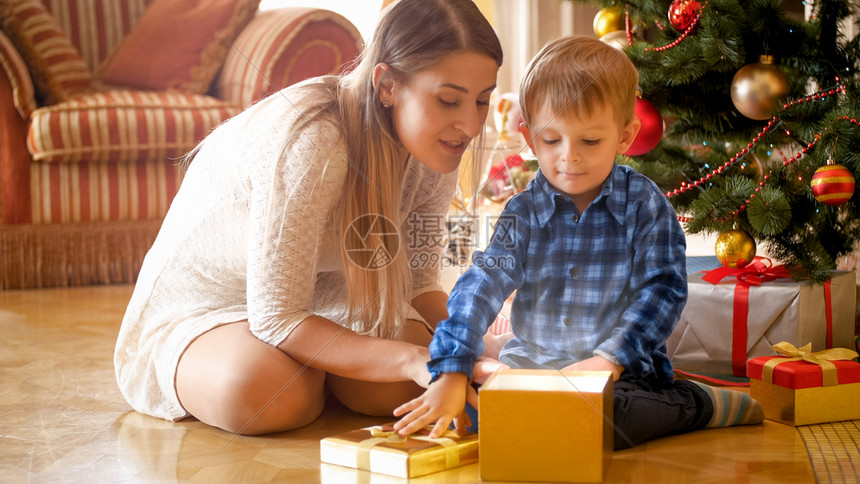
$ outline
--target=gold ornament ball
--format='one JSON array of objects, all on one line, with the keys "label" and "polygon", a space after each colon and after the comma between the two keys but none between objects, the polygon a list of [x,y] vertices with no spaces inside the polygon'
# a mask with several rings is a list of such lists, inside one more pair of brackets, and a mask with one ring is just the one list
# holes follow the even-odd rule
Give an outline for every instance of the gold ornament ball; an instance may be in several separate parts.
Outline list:
[{"label": "gold ornament ball", "polygon": [[736,109],[745,116],[754,120],[762,120],[771,118],[780,107],[780,100],[789,94],[789,85],[786,77],[778,67],[772,63],[772,56],[761,56],[761,62],[747,65],[741,68],[734,76],[731,85],[731,99]]},{"label": "gold ornament ball", "polygon": [[598,38],[615,31],[625,31],[625,17],[624,13],[620,7],[607,7],[598,11],[593,21],[593,28],[596,35]]},{"label": "gold ornament ball", "polygon": [[721,264],[726,267],[733,268],[742,268],[749,264],[754,258],[756,253],[756,245],[754,240],[746,231],[739,229],[733,229],[721,233],[718,237],[715,246],[716,255]]},{"label": "gold ornament ball", "polygon": [[619,50],[623,50],[625,48],[629,45],[628,39],[625,30],[618,31],[612,32],[601,37],[600,38],[601,41]]},{"label": "gold ornament ball", "polygon": [[845,166],[838,164],[827,164],[817,169],[812,178],[810,185],[814,196],[819,203],[825,204],[831,206],[838,206],[848,201],[853,195],[855,188],[855,180],[852,173]]}]

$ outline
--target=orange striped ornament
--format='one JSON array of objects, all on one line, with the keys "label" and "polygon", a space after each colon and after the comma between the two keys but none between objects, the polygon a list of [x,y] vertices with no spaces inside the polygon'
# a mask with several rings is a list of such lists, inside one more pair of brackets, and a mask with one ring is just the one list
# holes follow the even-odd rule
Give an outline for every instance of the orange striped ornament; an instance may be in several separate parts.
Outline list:
[{"label": "orange striped ornament", "polygon": [[846,202],[852,197],[855,186],[855,180],[851,172],[844,166],[837,164],[827,164],[817,169],[812,177],[811,186],[813,194],[818,202],[832,206],[837,206]]}]

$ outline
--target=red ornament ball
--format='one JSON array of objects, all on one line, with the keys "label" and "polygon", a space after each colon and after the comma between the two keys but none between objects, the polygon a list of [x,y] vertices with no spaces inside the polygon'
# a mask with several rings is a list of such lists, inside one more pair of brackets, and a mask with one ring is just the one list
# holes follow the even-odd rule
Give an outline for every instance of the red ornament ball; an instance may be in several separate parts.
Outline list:
[{"label": "red ornament ball", "polygon": [[828,164],[817,169],[812,177],[811,188],[814,196],[818,202],[832,206],[837,206],[846,202],[852,197],[855,186],[855,180],[851,172],[844,166],[837,164]]},{"label": "red ornament ball", "polygon": [[669,9],[668,16],[669,21],[672,26],[679,31],[683,32],[689,27],[702,9],[702,4],[696,0],[674,0],[671,4]]},{"label": "red ornament ball", "polygon": [[634,108],[635,114],[641,123],[641,127],[636,137],[631,145],[625,153],[628,156],[636,156],[644,154],[656,147],[662,137],[664,127],[662,117],[658,109],[650,102],[641,98],[637,97]]}]

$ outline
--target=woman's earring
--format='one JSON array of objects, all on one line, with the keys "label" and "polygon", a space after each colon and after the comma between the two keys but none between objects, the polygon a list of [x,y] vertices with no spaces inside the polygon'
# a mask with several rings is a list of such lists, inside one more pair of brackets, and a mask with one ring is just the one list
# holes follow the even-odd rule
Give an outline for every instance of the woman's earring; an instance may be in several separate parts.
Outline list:
[{"label": "woman's earring", "polygon": [[384,108],[387,109],[391,108],[391,104],[387,101],[382,103]]}]

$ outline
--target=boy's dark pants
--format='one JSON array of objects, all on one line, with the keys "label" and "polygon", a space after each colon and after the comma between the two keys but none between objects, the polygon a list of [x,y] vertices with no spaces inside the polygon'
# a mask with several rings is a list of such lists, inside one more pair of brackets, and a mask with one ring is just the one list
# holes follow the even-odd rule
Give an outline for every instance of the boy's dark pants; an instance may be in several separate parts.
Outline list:
[{"label": "boy's dark pants", "polygon": [[714,411],[713,403],[705,390],[701,389],[695,383],[685,380],[663,381],[653,377],[642,379],[627,379],[621,378],[614,385],[614,449],[619,450],[629,448],[649,440],[664,436],[683,433],[703,428],[710,419]]},{"label": "boy's dark pants", "polygon": [[[703,428],[712,417],[714,410],[713,404],[708,394],[694,383],[684,380],[667,382],[653,378],[643,379],[622,379],[614,383],[614,450],[622,450],[662,436],[684,433]],[[473,424],[467,429],[472,432],[478,432],[478,412],[467,402],[466,412]]]}]

